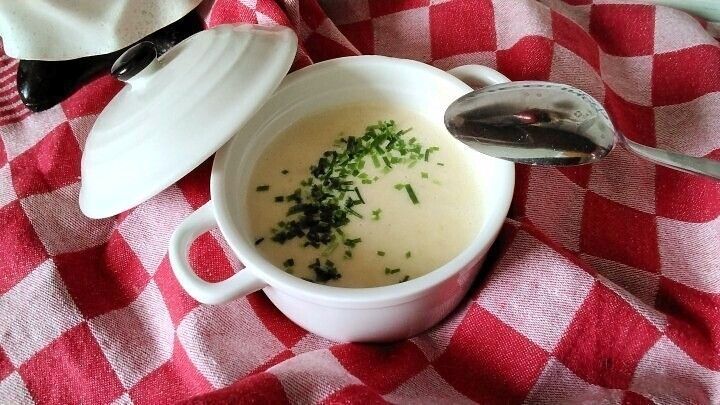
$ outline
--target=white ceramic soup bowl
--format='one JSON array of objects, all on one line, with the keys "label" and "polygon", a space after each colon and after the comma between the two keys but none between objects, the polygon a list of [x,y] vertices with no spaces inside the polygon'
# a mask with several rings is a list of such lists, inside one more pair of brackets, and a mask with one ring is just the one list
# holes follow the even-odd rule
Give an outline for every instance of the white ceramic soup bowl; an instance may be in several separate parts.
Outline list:
[{"label": "white ceramic soup bowl", "polygon": [[[419,62],[378,56],[357,56],[331,60],[313,65],[288,75],[274,94],[232,140],[216,154],[211,175],[211,201],[186,218],[172,236],[169,249],[171,265],[182,287],[195,299],[205,304],[220,304],[262,289],[276,307],[293,321],[307,330],[334,341],[373,342],[403,339],[419,333],[439,322],[456,306],[467,291],[479,267],[500,229],[508,211],[514,188],[514,168],[511,163],[485,156],[468,148],[468,153],[474,153],[475,168],[481,172],[482,214],[483,222],[472,242],[448,263],[423,276],[403,283],[374,288],[341,288],[312,283],[291,275],[274,266],[255,249],[246,202],[250,174],[260,155],[273,138],[301,118],[342,105],[381,100],[415,112],[442,126],[445,109],[454,100],[473,89],[461,79],[485,85],[508,81],[505,77],[491,69],[474,65],[460,67],[447,72]],[[214,283],[203,281],[192,270],[187,259],[188,247],[198,236],[217,226],[245,267],[230,278]]]}]

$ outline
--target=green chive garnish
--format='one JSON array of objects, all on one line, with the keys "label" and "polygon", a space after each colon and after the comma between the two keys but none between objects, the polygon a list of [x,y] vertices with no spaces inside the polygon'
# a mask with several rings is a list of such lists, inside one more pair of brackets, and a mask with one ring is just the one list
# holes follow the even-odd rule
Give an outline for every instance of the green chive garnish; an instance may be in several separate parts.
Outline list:
[{"label": "green chive garnish", "polygon": [[261,185],[256,187],[256,191],[259,192],[268,191],[270,187],[269,185]]},{"label": "green chive garnish", "polygon": [[428,173],[424,172],[421,172],[421,177],[425,179],[429,178],[428,177]]},{"label": "green chive garnish", "polygon": [[276,196],[274,199],[275,202],[283,202],[284,200],[284,196]]},{"label": "green chive garnish", "polygon": [[401,271],[399,270],[401,269],[397,268],[393,269],[386,267],[385,270],[385,274],[395,274]]},{"label": "green chive garnish", "polygon": [[295,263],[293,258],[289,258],[283,262],[283,267],[287,268],[292,267],[293,267]]},{"label": "green chive garnish", "polygon": [[401,283],[408,281],[410,278],[410,276],[406,275],[398,282]]},{"label": "green chive garnish", "polygon": [[286,175],[290,172],[288,170],[284,169],[280,172],[284,175]]},{"label": "green chive garnish", "polygon": [[405,184],[405,188],[413,204],[419,204],[419,201],[411,185],[409,184]]},{"label": "green chive garnish", "polygon": [[378,209],[372,211],[373,220],[378,220],[380,219],[380,215],[382,211],[382,210],[378,208]]},{"label": "green chive garnish", "polygon": [[377,251],[377,255],[380,256],[385,256],[385,252],[383,251]]},{"label": "green chive garnish", "polygon": [[406,259],[407,258],[410,258],[411,256],[411,251],[407,251],[405,254]]},{"label": "green chive garnish", "polygon": [[256,246],[263,242],[265,238],[263,237],[260,238],[254,241],[255,246]]}]

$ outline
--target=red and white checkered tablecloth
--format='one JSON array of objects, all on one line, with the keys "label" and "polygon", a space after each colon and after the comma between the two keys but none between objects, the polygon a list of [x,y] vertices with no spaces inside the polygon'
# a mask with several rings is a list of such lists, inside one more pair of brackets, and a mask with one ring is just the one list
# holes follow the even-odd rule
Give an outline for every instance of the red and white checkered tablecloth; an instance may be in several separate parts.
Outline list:
[{"label": "red and white checkered tablecloth", "polygon": [[[720,183],[656,167],[617,149],[601,164],[570,169],[518,167],[516,195],[508,221],[472,292],[449,318],[422,336],[392,345],[336,344],[308,333],[289,321],[260,292],[220,307],[200,305],[183,292],[171,272],[166,252],[169,235],[182,219],[207,201],[210,161],[141,206],[108,220],[89,220],[80,213],[77,202],[82,148],[93,120],[121,85],[107,77],[95,81],[55,108],[32,114],[19,103],[15,88],[16,60],[0,57],[0,403],[78,403],[155,404],[195,398],[196,402],[313,403],[568,403],[720,403]],[[603,102],[622,131],[635,141],[699,156],[720,157],[720,48],[706,23],[670,8],[603,0],[413,0],[395,1],[373,0],[215,0],[200,5],[209,26],[238,21],[289,25],[296,29],[303,45],[294,67],[344,55],[375,53],[420,60],[445,69],[470,62],[488,65],[515,79],[549,80],[577,85]],[[217,232],[203,236],[192,248],[191,259],[209,280],[223,279],[241,267]]]}]

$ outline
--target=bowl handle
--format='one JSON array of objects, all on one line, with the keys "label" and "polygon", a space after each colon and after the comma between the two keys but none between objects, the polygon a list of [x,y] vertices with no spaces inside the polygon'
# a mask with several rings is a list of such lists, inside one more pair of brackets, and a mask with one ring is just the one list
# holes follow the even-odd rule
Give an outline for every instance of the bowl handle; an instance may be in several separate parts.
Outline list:
[{"label": "bowl handle", "polygon": [[219,282],[207,282],[198,277],[191,267],[187,257],[191,243],[202,234],[217,226],[212,201],[210,201],[187,217],[174,232],[170,240],[169,249],[169,258],[172,269],[181,286],[187,291],[189,295],[201,303],[210,304],[219,304],[227,302],[238,297],[247,295],[264,287],[268,284],[255,276],[251,270],[247,268],[238,272],[227,279]]},{"label": "bowl handle", "polygon": [[495,70],[485,66],[479,65],[462,65],[446,71],[475,89],[497,84],[510,82],[510,79]]}]

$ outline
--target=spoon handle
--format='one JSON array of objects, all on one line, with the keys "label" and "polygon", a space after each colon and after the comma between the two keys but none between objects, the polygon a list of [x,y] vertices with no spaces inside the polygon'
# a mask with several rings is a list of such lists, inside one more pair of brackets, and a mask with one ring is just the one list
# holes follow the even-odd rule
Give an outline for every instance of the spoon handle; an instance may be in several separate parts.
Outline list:
[{"label": "spoon handle", "polygon": [[647,160],[660,165],[684,172],[706,176],[720,181],[720,162],[706,158],[696,157],[686,155],[642,145],[626,138],[622,134],[618,134],[619,142],[625,149]]}]

